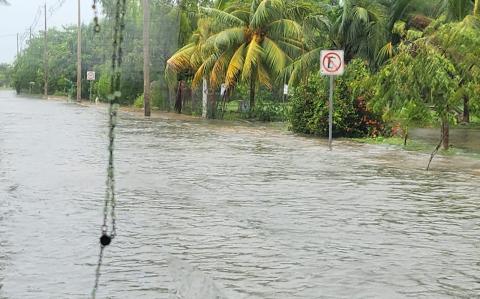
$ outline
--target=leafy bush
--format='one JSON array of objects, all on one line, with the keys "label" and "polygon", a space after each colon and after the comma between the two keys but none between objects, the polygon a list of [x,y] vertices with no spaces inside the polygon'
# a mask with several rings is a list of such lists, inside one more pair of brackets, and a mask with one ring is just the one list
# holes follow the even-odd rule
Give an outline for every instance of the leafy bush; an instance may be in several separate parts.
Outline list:
[{"label": "leafy bush", "polygon": [[287,116],[287,108],[286,104],[270,101],[259,100],[256,104],[253,113],[254,118],[258,119],[258,120],[266,122],[275,121],[282,121],[286,120]]},{"label": "leafy bush", "polygon": [[102,100],[107,100],[108,96],[110,93],[110,76],[107,72],[103,72],[105,73],[102,73],[98,81],[95,85],[95,89],[96,89],[98,94]]},{"label": "leafy bush", "polygon": [[143,108],[144,106],[144,95],[143,94],[139,95],[135,100],[134,103],[134,107],[137,108]]},{"label": "leafy bush", "polygon": [[[373,113],[367,107],[367,101],[371,95],[368,91],[369,90],[370,74],[364,62],[360,60],[353,60],[347,68],[344,76],[338,77],[336,79],[334,94],[333,135],[336,137],[352,137],[377,136],[383,132],[383,126],[380,116]],[[329,79],[316,74],[310,76],[306,83],[302,83],[295,89],[288,112],[288,118],[291,130],[298,133],[317,135],[323,137],[328,136],[328,123],[329,109],[328,105]]]}]

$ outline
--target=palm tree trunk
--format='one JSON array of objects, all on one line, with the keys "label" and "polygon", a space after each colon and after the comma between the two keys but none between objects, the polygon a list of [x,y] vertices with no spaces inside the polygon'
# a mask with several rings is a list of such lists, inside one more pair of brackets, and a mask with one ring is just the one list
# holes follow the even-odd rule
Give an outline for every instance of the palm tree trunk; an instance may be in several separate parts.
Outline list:
[{"label": "palm tree trunk", "polygon": [[255,90],[256,86],[255,82],[255,78],[252,73],[252,75],[250,81],[250,108],[249,106],[250,111],[253,111],[255,104]]},{"label": "palm tree trunk", "polygon": [[474,16],[480,16],[480,0],[475,0],[474,12]]},{"label": "palm tree trunk", "polygon": [[208,118],[208,96],[209,92],[207,79],[204,78],[203,80],[202,95],[202,117],[204,118]]}]

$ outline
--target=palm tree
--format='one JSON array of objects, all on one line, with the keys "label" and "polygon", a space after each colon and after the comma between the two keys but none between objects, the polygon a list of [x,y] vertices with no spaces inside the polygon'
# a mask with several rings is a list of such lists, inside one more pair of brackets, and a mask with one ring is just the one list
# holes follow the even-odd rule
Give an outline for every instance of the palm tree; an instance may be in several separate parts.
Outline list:
[{"label": "palm tree", "polygon": [[250,85],[250,108],[253,109],[255,102],[255,93],[258,82],[270,88],[281,72],[301,51],[301,26],[289,18],[285,0],[253,0],[250,5],[239,1],[229,5],[224,9],[218,8],[202,8],[203,20],[208,23],[208,35],[202,36],[201,42],[195,45],[189,45],[180,50],[169,60],[169,64],[177,71],[187,67],[195,71],[193,83],[197,85],[203,78],[208,77],[212,88],[217,88],[224,82],[227,92],[234,89],[240,81]]},{"label": "palm tree", "polygon": [[291,74],[290,79],[291,84],[296,83],[304,75],[313,70],[318,69],[318,60],[322,49],[331,48],[344,49],[347,62],[357,56],[367,60],[373,69],[376,65],[377,56],[379,52],[386,43],[388,35],[387,32],[387,11],[384,5],[380,1],[358,0],[344,0],[343,2],[329,6],[323,5],[311,15],[305,19],[304,26],[304,31],[309,33],[314,38],[306,38],[306,50],[299,59],[285,69],[285,73]]}]

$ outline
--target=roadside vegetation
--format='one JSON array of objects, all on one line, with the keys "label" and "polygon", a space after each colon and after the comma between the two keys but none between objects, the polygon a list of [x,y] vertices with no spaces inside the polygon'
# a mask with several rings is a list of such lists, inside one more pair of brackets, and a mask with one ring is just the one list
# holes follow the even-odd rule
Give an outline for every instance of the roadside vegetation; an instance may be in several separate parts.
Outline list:
[{"label": "roadside vegetation", "polygon": [[[196,115],[202,115],[202,87],[208,90],[208,117],[226,119],[255,119],[263,121],[286,121],[293,132],[322,136],[328,135],[328,80],[319,75],[319,56],[322,49],[344,49],[346,54],[347,66],[345,75],[336,79],[335,94],[334,137],[398,137],[407,145],[410,128],[418,126],[440,127],[438,148],[449,149],[449,128],[480,120],[480,0],[305,0],[297,1],[275,0],[185,0],[179,1],[151,0],[151,81],[152,103],[157,109]],[[128,0],[122,83],[122,102],[127,105],[143,106],[142,10],[139,0]],[[66,95],[75,93],[76,28],[49,29],[49,89],[51,94]],[[106,101],[109,89],[110,24],[112,16],[107,13],[100,21],[101,33],[95,37],[92,23],[84,26],[83,70],[96,70],[98,80],[91,85],[93,96]],[[8,79],[17,92],[41,93],[44,84],[43,51],[43,37],[39,34],[34,36],[12,66],[0,68],[0,86]],[[102,4],[106,12],[113,11],[114,1],[103,0]],[[89,98],[90,87],[86,80],[81,91],[84,98]],[[289,85],[288,94],[284,94],[284,85]]]}]

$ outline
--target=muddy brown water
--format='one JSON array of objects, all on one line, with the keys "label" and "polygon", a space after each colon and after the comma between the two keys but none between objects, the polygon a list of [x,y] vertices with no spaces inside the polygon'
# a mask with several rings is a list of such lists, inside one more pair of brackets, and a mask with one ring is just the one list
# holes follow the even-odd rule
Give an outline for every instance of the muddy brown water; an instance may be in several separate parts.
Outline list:
[{"label": "muddy brown water", "polygon": [[[130,113],[122,113],[117,134],[116,167],[118,194],[118,236],[106,252],[98,298],[202,298],[203,279],[214,281],[217,291],[230,298],[480,298],[480,162],[469,158],[441,157],[435,160],[431,173],[424,170],[429,155],[402,151],[391,147],[363,145],[343,141],[335,143],[334,151],[329,153],[325,141],[300,137],[260,125],[250,125],[159,117],[149,120]],[[0,91],[0,299],[88,298],[93,285],[105,185],[106,159],[106,114],[103,108],[85,107],[61,102],[15,97],[12,92]],[[167,264],[172,258],[186,264],[183,274]]]}]

